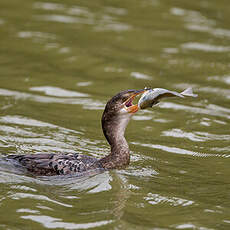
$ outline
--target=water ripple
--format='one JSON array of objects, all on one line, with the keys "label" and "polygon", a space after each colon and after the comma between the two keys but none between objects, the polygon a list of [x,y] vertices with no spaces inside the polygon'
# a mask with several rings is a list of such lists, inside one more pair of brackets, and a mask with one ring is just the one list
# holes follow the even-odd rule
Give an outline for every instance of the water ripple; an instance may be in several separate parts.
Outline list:
[{"label": "water ripple", "polygon": [[[191,113],[206,114],[212,116],[216,116],[223,117],[229,119],[230,119],[230,115],[228,111],[228,108],[226,111],[222,111],[221,108],[217,109],[218,110],[209,107],[207,108],[201,108],[189,106],[181,105],[174,103],[167,102],[163,102],[158,106],[161,108],[165,108],[174,110],[178,110],[189,111]],[[217,106],[216,108],[218,108]]]},{"label": "water ripple", "polygon": [[158,204],[167,203],[170,205],[175,206],[189,206],[194,204],[194,201],[184,199],[176,197],[169,197],[163,196],[158,194],[148,193],[146,197],[144,197],[145,200],[149,202],[147,203],[154,205]]},{"label": "water ripple", "polygon": [[23,38],[33,38],[52,39],[52,40],[56,39],[56,36],[53,34],[40,32],[24,31],[20,31],[22,32],[18,32],[18,37]]},{"label": "water ripple", "polygon": [[186,138],[192,141],[198,142],[202,142],[210,140],[230,140],[230,135],[212,134],[205,132],[187,132],[183,131],[180,129],[171,129],[173,130],[163,131],[162,134],[164,136],[168,136],[180,138]]},{"label": "water ripple", "polygon": [[[72,178],[71,177],[69,181],[69,189],[74,190],[83,191],[87,191],[88,194],[93,194],[111,190],[112,188],[111,184],[110,184],[113,180],[113,179],[109,173],[110,172],[105,172],[100,174],[99,174],[88,177],[87,178],[83,177],[81,181],[80,179],[80,183],[76,183],[76,179]],[[70,183],[71,182],[72,180],[72,183]]]},{"label": "water ripple", "polygon": [[120,172],[119,173],[123,175],[133,176],[138,177],[154,177],[159,174],[158,172],[153,169],[149,168],[144,168],[138,169],[135,167],[136,168],[132,168],[130,165],[129,169],[124,170],[120,170]]},{"label": "water ripple", "polygon": [[[16,128],[4,125],[1,125],[0,127],[0,131],[5,133],[8,134],[13,134],[25,137],[38,137],[38,134],[34,133],[35,132],[28,131],[18,127]],[[4,118],[2,117],[0,117],[0,122],[3,122],[4,124]]]},{"label": "water ripple", "polygon": [[170,13],[176,16],[179,16],[184,18],[182,19],[186,22],[199,24],[208,25],[216,25],[216,21],[212,19],[209,19],[203,15],[198,11],[190,10],[188,10],[181,8],[174,7],[170,9]]},{"label": "water ripple", "polygon": [[28,209],[24,208],[20,208],[22,209],[17,209],[16,212],[21,213],[27,213],[37,214],[41,213],[37,210]]},{"label": "water ripple", "polygon": [[10,186],[10,187],[15,190],[16,189],[20,190],[27,191],[37,192],[37,190],[33,188],[23,185],[14,185]]},{"label": "water ripple", "polygon": [[[61,152],[66,153],[74,153],[78,152],[80,153],[85,152],[83,153],[89,152],[89,154],[98,157],[98,153],[104,152],[104,146],[97,145],[102,141],[94,140],[92,141],[81,136],[81,138],[78,136],[84,134],[81,132],[61,127],[48,123],[25,117],[19,116],[11,116],[10,115],[6,116],[0,117],[0,123],[5,124],[0,127],[0,132],[2,129],[2,134],[0,134],[0,138],[2,143],[0,147],[14,147],[14,152],[21,153],[42,153],[46,152],[59,153]],[[32,130],[31,135],[28,130]],[[11,127],[16,125],[18,127]],[[14,134],[12,135],[5,135],[7,134]]]},{"label": "water ripple", "polygon": [[137,145],[144,147],[152,148],[153,149],[158,149],[167,152],[179,154],[185,155],[189,155],[197,157],[218,157],[229,158],[230,156],[230,154],[215,154],[201,153],[176,147],[171,147],[163,145],[151,144],[147,144],[136,142],[132,142],[132,144]]},{"label": "water ripple", "polygon": [[16,200],[23,199],[31,199],[45,201],[57,204],[58,205],[70,208],[73,207],[72,205],[63,203],[55,200],[53,200],[44,195],[31,194],[27,193],[15,193],[9,196],[9,197]]},{"label": "water ripple", "polygon": [[84,93],[80,93],[75,91],[68,90],[57,87],[49,86],[42,86],[38,87],[31,87],[30,90],[34,91],[43,92],[47,95],[51,96],[62,97],[88,97],[89,95]]},{"label": "water ripple", "polygon": [[90,19],[80,18],[72,16],[60,15],[44,15],[40,16],[36,16],[36,19],[43,21],[57,22],[64,23],[71,23],[82,24],[86,24],[90,25],[94,24],[94,20]]},{"label": "water ripple", "polygon": [[193,42],[187,42],[189,43],[185,43],[180,46],[184,49],[194,50],[198,50],[208,52],[228,52],[230,51],[230,47],[228,46],[220,46],[203,43]]},{"label": "water ripple", "polygon": [[131,77],[133,77],[137,79],[151,80],[152,78],[152,77],[142,73],[137,72],[133,72],[129,75],[131,75]]},{"label": "water ripple", "polygon": [[35,4],[34,2],[34,6],[33,4],[34,8],[36,8],[46,10],[64,10],[65,8],[63,4],[54,3],[44,2],[36,2]]},{"label": "water ripple", "polygon": [[[208,77],[209,82],[210,81],[214,81],[212,80],[217,81],[223,82],[229,85],[230,85],[230,75],[225,75],[223,76],[212,76]],[[230,95],[230,92],[229,93]]]},{"label": "water ripple", "polygon": [[104,105],[101,101],[85,98],[78,98],[74,97],[68,98],[60,98],[48,96],[42,96],[26,93],[24,93],[16,91],[4,89],[0,89],[0,95],[3,96],[10,96],[16,98],[14,99],[27,100],[25,99],[35,101],[42,103],[54,103],[71,104],[75,104],[84,105],[82,106],[86,109],[93,110],[98,110],[104,109]]},{"label": "water ripple", "polygon": [[193,31],[205,32],[209,33],[214,36],[223,38],[224,37],[230,38],[230,30],[219,28],[214,28],[210,26],[205,25],[193,24],[188,24],[187,23],[186,28]]},{"label": "water ripple", "polygon": [[107,7],[106,6],[105,11],[112,14],[121,15],[126,15],[127,13],[127,9],[114,7]]},{"label": "water ripple", "polygon": [[22,219],[26,219],[34,221],[39,223],[43,225],[43,226],[47,228],[51,228],[74,229],[86,229],[99,227],[105,225],[112,223],[112,220],[108,220],[93,222],[79,224],[66,222],[63,222],[62,219],[58,218],[54,218],[49,216],[41,215],[28,215],[24,216],[21,216]]},{"label": "water ripple", "polygon": [[20,116],[16,116],[6,115],[8,116],[4,116],[0,117],[0,122],[8,124],[14,124],[26,126],[45,127],[56,128],[58,127],[58,126],[48,123],[44,122],[29,118]]}]

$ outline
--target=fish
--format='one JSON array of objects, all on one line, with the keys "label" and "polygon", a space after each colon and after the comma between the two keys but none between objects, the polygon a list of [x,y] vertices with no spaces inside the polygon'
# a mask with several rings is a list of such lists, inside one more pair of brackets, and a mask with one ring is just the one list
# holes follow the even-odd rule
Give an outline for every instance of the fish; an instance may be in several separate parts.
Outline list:
[{"label": "fish", "polygon": [[138,106],[140,109],[144,109],[152,107],[160,102],[161,99],[168,97],[178,97],[182,98],[187,97],[197,97],[198,95],[193,93],[193,91],[191,87],[188,88],[183,91],[184,92],[179,93],[175,91],[171,91],[166,89],[160,88],[149,89],[143,94],[138,102]]}]

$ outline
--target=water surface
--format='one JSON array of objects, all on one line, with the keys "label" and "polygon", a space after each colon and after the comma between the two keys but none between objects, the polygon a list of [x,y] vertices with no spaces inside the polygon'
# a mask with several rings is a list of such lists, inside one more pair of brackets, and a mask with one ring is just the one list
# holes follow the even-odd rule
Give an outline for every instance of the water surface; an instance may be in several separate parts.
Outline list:
[{"label": "water surface", "polygon": [[81,153],[100,158],[111,151],[101,132],[100,118],[106,101],[117,92],[126,89],[141,89],[146,86],[159,87],[180,91],[191,86],[200,97],[193,99],[168,99],[152,109],[138,112],[129,124],[126,135],[131,149],[131,164],[127,168],[81,178],[30,177],[25,174],[16,172],[6,165],[1,164],[0,172],[0,229],[22,229],[196,229],[205,230],[230,228],[230,184],[229,180],[230,140],[230,35],[228,1],[183,1],[155,0],[99,1],[68,1],[0,0],[0,33],[1,39],[0,56],[0,152],[2,156],[9,154],[54,153]]}]

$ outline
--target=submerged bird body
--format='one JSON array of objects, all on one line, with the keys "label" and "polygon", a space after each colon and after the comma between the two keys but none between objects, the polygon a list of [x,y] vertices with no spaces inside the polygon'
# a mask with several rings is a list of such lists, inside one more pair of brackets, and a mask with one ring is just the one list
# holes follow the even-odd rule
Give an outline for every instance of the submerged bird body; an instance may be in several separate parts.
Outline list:
[{"label": "submerged bird body", "polygon": [[102,129],[107,140],[111,147],[111,153],[103,158],[99,159],[85,155],[77,154],[36,154],[14,155],[8,155],[6,159],[12,162],[17,166],[22,167],[34,175],[43,176],[66,175],[72,175],[70,174],[79,175],[96,170],[106,170],[124,167],[129,164],[130,158],[130,154],[129,147],[124,135],[126,127],[132,115],[138,111],[138,105],[133,105],[132,102],[136,96],[145,92],[147,90],[127,90],[119,93],[110,99],[107,103],[101,119]]},{"label": "submerged bird body", "polygon": [[16,164],[26,168],[28,172],[35,175],[48,176],[58,175],[81,174],[87,171],[92,170],[97,168],[101,168],[99,164],[97,164],[97,159],[89,156],[77,154],[28,154],[26,155],[10,155],[6,158],[9,160],[15,161]]}]

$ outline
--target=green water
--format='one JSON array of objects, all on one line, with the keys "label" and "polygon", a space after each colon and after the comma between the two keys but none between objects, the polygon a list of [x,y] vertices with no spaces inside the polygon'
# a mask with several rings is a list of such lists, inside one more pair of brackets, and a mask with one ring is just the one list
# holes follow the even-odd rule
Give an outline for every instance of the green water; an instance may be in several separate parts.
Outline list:
[{"label": "green water", "polygon": [[105,103],[111,96],[124,89],[141,89],[146,86],[159,87],[180,91],[191,85],[199,98],[182,100],[168,99],[152,109],[140,111],[134,116],[127,129],[126,135],[132,153],[130,166],[123,170],[115,170],[87,178],[69,178],[64,180],[60,178],[34,178],[12,172],[1,166],[0,175],[0,229],[14,230],[61,229],[188,229],[211,230],[230,229],[230,170],[229,166],[230,150],[230,56],[229,0],[200,1],[138,0],[114,1],[107,0],[81,1],[68,0],[64,1],[0,0],[0,155],[30,153],[60,153],[79,152],[100,158],[109,153],[109,147],[104,138],[101,130],[100,119]]}]

